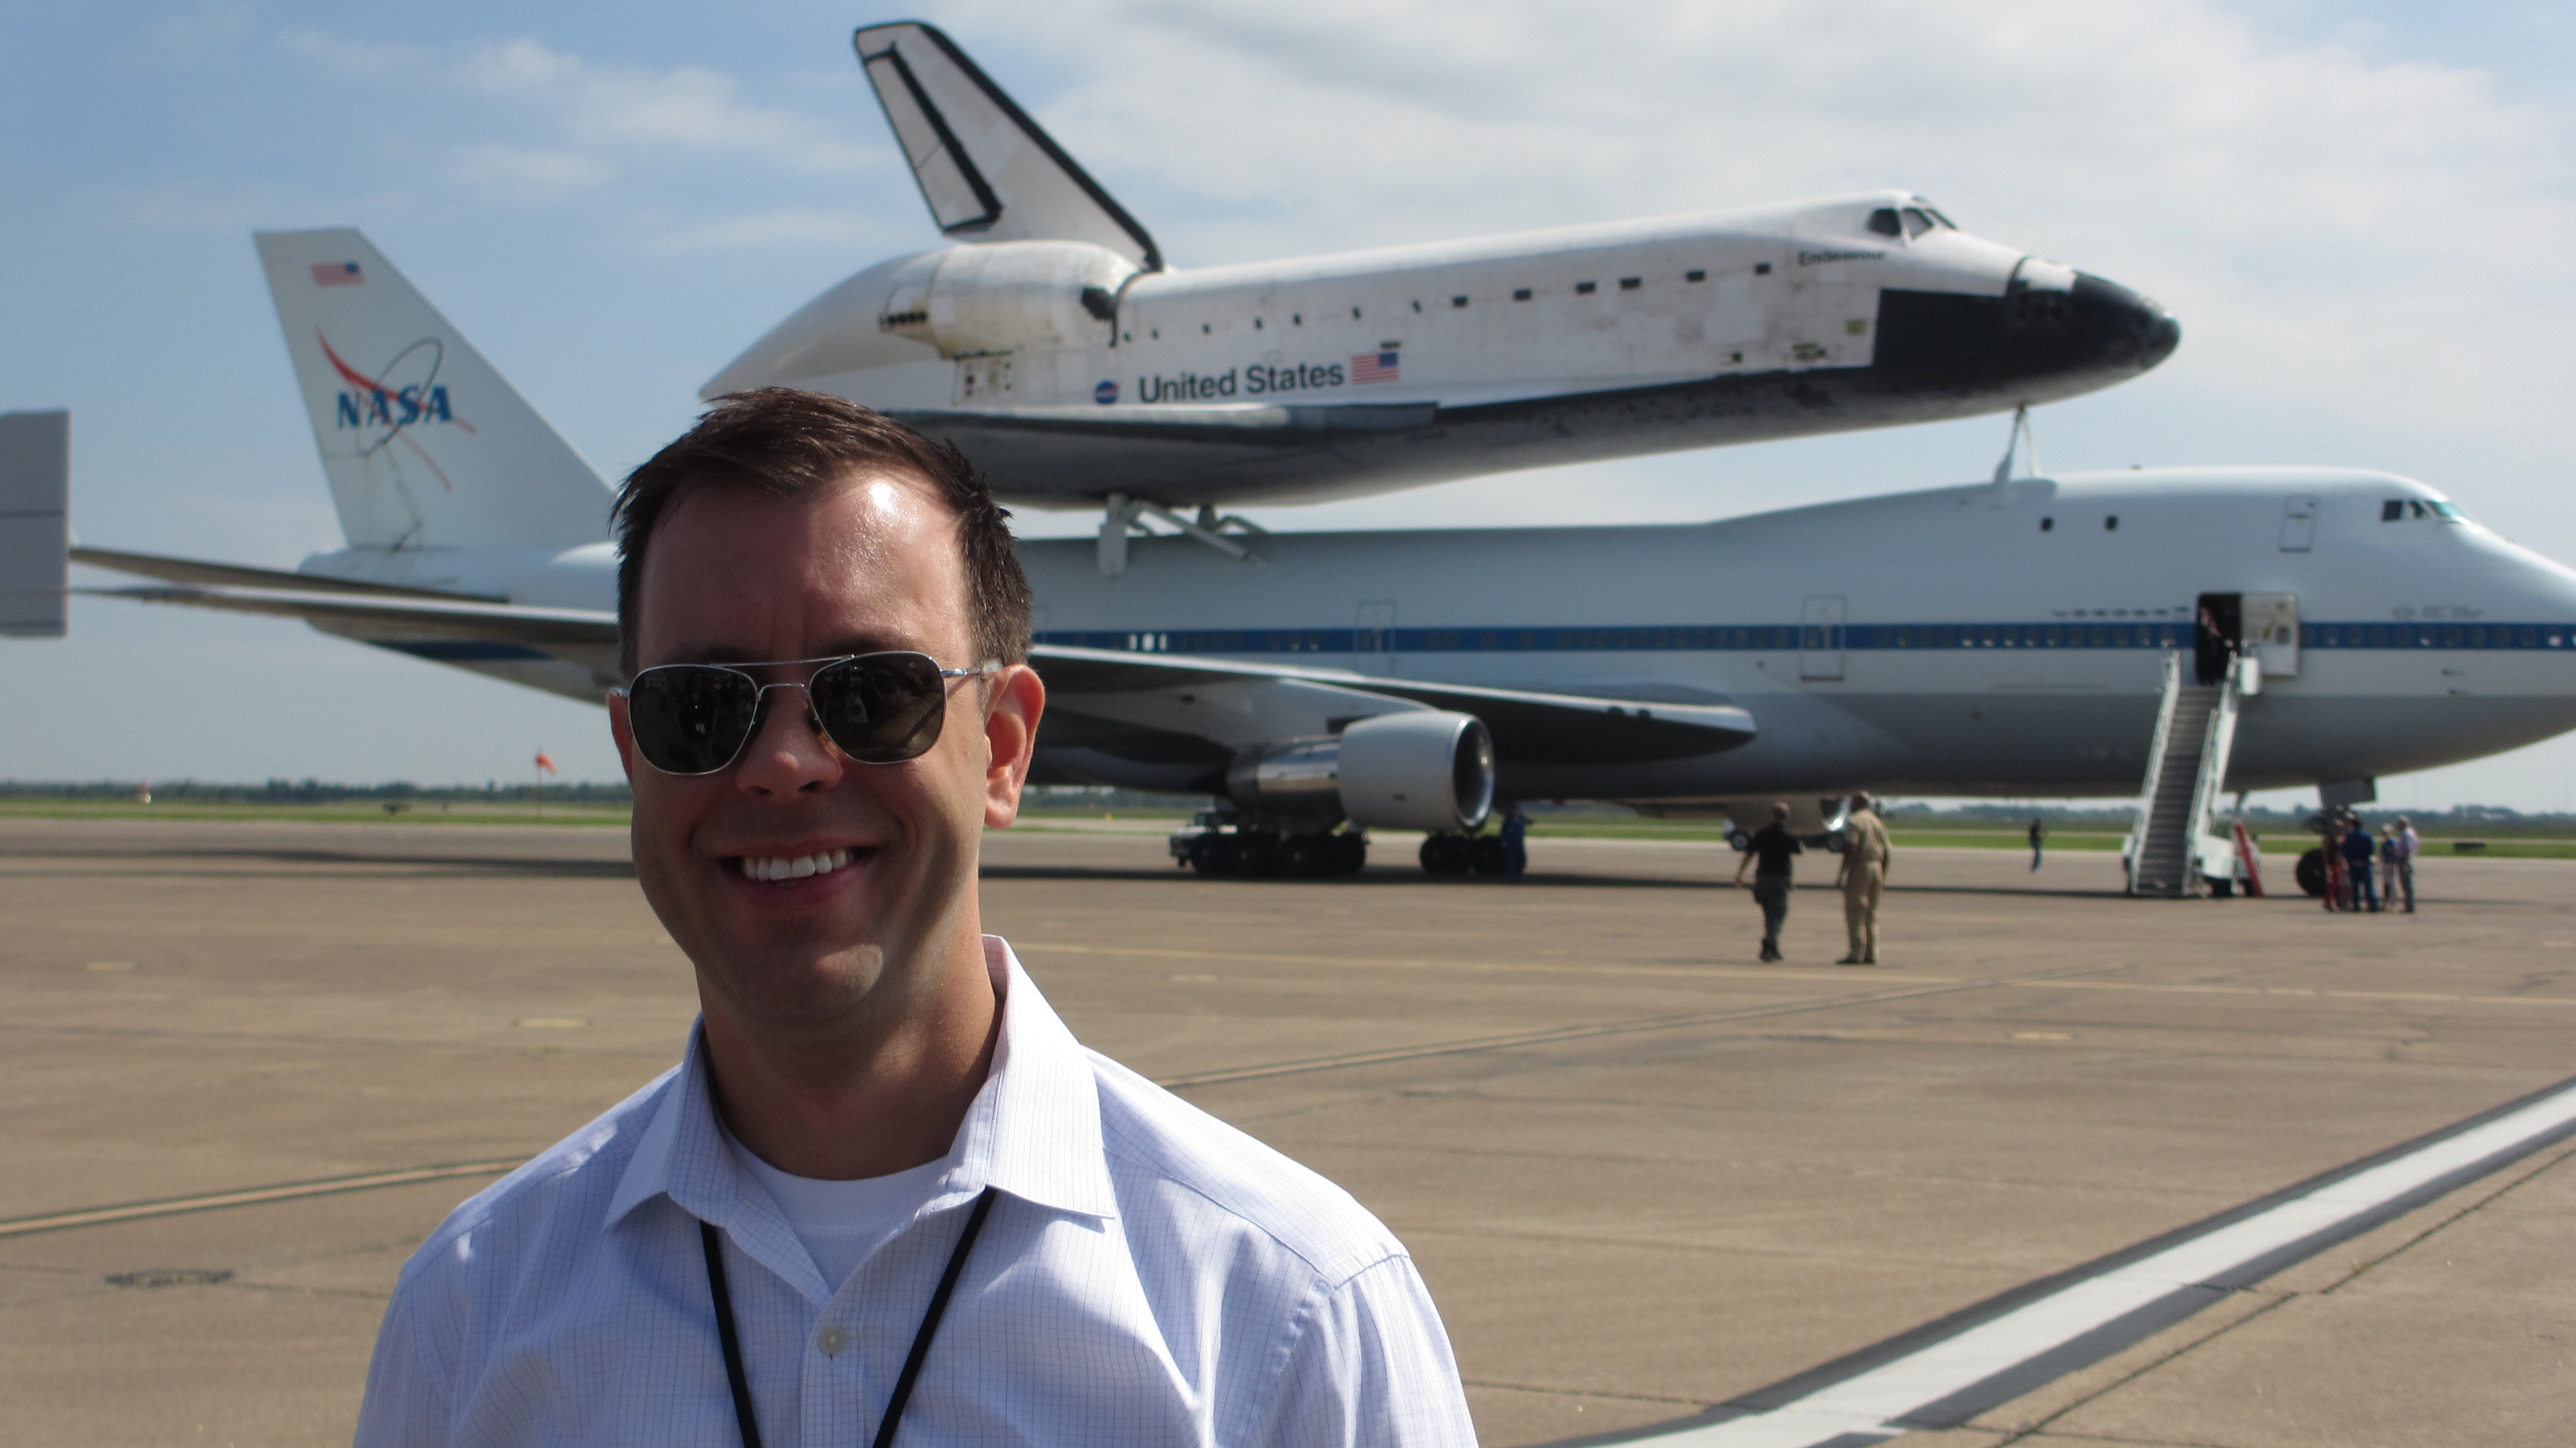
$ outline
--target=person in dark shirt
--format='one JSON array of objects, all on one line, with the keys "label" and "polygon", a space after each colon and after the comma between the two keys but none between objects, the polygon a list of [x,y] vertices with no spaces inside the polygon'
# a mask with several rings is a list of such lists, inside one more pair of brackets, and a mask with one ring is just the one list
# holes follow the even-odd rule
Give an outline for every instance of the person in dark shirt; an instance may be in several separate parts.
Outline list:
[{"label": "person in dark shirt", "polygon": [[2377,913],[2381,908],[2373,878],[2374,842],[2366,827],[2355,817],[2351,821],[2340,845],[2348,883],[2347,910]]},{"label": "person in dark shirt", "polygon": [[1792,880],[1792,858],[1803,852],[1799,841],[1785,828],[1789,813],[1787,804],[1774,803],[1771,822],[1752,836],[1749,846],[1740,861],[1733,884],[1740,888],[1748,868],[1754,872],[1753,895],[1762,912],[1764,925],[1760,959],[1766,963],[1782,960],[1777,940],[1787,914]]}]

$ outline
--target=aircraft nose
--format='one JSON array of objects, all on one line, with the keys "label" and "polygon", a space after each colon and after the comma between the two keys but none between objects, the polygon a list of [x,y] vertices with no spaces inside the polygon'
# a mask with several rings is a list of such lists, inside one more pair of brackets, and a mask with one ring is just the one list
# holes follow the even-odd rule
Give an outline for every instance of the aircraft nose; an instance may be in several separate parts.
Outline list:
[{"label": "aircraft nose", "polygon": [[2078,271],[2071,291],[2069,313],[2064,324],[2068,342],[2076,349],[2092,352],[2102,365],[2141,372],[2154,368],[2169,356],[2179,344],[2181,329],[2178,320],[2158,303],[2134,291],[2096,275]]},{"label": "aircraft nose", "polygon": [[2159,304],[2114,282],[2034,257],[2025,257],[2015,266],[2002,295],[1886,289],[1881,293],[1875,364],[1887,386],[1955,399],[2002,390],[2025,404],[2049,401],[2111,385],[2156,367],[2179,346],[2180,323]]}]

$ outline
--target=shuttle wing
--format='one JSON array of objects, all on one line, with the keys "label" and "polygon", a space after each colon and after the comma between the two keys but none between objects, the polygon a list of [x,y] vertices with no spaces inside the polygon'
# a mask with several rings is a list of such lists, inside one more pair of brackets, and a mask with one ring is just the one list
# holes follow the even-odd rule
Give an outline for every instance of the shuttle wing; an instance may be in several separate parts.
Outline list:
[{"label": "shuttle wing", "polygon": [[1676,704],[1493,688],[1387,677],[1347,671],[1254,665],[1194,657],[1042,645],[1031,650],[1031,661],[1049,687],[1052,710],[1060,704],[1095,729],[1110,715],[1134,716],[1134,710],[1101,707],[1112,696],[1170,692],[1198,685],[1268,681],[1308,685],[1342,694],[1395,701],[1394,707],[1426,707],[1474,714],[1486,722],[1499,758],[1514,763],[1600,763],[1694,757],[1715,753],[1749,742],[1757,731],[1751,714],[1734,705]]},{"label": "shuttle wing", "polygon": [[1153,238],[939,29],[919,22],[899,22],[858,29],[854,47],[942,234],[968,241],[1060,240],[1091,243],[1126,256],[1147,271],[1162,269],[1162,259]]}]

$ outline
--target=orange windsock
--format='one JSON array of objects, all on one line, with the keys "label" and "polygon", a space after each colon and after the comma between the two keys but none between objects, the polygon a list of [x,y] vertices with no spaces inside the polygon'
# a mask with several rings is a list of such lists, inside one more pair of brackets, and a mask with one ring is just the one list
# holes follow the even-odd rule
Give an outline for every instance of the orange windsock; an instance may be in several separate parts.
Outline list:
[{"label": "orange windsock", "polygon": [[545,752],[541,751],[536,754],[534,762],[536,767],[546,773],[556,774],[560,772],[555,763]]}]

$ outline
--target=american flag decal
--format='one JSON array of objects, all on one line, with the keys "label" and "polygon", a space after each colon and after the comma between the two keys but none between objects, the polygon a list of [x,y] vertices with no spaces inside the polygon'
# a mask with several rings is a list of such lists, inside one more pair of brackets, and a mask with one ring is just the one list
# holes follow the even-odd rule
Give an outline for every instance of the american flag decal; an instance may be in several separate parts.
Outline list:
[{"label": "american flag decal", "polygon": [[1394,348],[1369,353],[1353,355],[1350,360],[1353,384],[1386,383],[1399,381],[1399,353]]},{"label": "american flag decal", "polygon": [[311,267],[311,273],[314,283],[319,287],[357,286],[365,283],[359,264],[353,261],[341,263],[316,264]]}]

